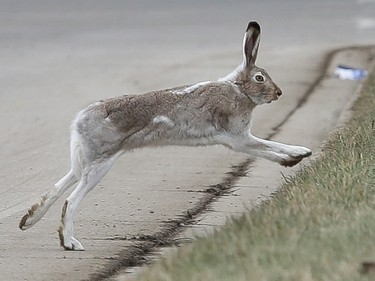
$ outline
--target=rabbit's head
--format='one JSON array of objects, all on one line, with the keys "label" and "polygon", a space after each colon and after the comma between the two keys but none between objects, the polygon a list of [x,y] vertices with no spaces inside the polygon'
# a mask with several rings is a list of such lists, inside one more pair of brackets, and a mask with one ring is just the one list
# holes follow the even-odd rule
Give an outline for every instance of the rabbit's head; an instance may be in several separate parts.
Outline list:
[{"label": "rabbit's head", "polygon": [[255,63],[257,57],[260,39],[260,25],[256,22],[250,22],[245,33],[243,42],[244,60],[237,70],[233,80],[234,83],[238,85],[241,89],[254,103],[258,104],[269,103],[275,100],[277,100],[282,93],[281,89],[276,85],[265,70],[256,66]]}]

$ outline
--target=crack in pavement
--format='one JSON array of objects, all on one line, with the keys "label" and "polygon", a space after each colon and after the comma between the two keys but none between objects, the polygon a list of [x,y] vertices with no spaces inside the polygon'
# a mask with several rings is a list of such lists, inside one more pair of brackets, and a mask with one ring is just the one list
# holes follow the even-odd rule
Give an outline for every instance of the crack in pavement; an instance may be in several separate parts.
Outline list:
[{"label": "crack in pavement", "polygon": [[[177,218],[164,223],[162,230],[152,235],[142,235],[132,237],[139,239],[113,238],[108,238],[108,240],[122,240],[133,241],[135,244],[125,248],[118,253],[118,258],[111,260],[104,268],[93,274],[87,279],[93,281],[107,279],[112,277],[120,271],[130,267],[140,266],[146,263],[147,257],[161,247],[165,247],[179,244],[175,239],[176,235],[185,227],[194,223],[197,216],[208,209],[211,203],[216,199],[228,193],[233,187],[240,177],[245,177],[255,160],[248,158],[237,165],[231,167],[231,171],[228,172],[222,182],[208,187],[207,189],[200,191],[208,194],[200,199],[198,203],[192,208],[187,210]],[[291,110],[279,124],[272,128],[272,133],[268,134],[265,138],[270,139],[280,132],[281,127],[288,121],[293,114],[309,100],[309,98],[321,82],[327,75],[327,70],[334,56],[342,51],[355,50],[367,50],[374,46],[349,46],[332,50],[324,55],[324,59],[318,69],[320,74],[318,76],[304,94],[298,101],[296,106]]]},{"label": "crack in pavement", "polygon": [[164,229],[152,235],[145,235],[139,236],[143,239],[137,239],[139,242],[131,246],[124,249],[118,254],[119,258],[110,262],[105,268],[97,273],[92,274],[89,279],[93,281],[106,279],[113,276],[119,271],[127,267],[141,266],[145,261],[145,256],[150,254],[158,248],[162,246],[164,247],[178,244],[174,238],[184,226],[191,224],[197,216],[207,209],[208,206],[217,198],[228,192],[239,177],[244,175],[244,173],[249,167],[253,160],[249,159],[241,163],[240,165],[232,167],[232,171],[228,173],[229,175],[221,183],[211,186],[207,190],[207,196],[201,198],[196,206],[187,210],[185,214],[180,215],[177,219],[166,222],[165,223]]}]

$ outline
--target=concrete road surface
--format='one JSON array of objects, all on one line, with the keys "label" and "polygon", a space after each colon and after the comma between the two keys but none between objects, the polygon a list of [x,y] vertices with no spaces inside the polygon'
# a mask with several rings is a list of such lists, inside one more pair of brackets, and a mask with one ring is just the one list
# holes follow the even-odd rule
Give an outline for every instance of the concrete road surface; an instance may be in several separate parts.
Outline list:
[{"label": "concrete road surface", "polygon": [[[145,237],[151,237],[199,203],[206,195],[203,191],[222,182],[233,167],[246,160],[246,156],[231,152],[222,147],[194,148],[175,147],[138,150],[123,156],[96,189],[89,194],[80,207],[75,220],[76,236],[85,246],[86,252],[66,252],[59,247],[57,231],[60,213],[66,194],[56,203],[39,223],[25,232],[18,230],[18,222],[29,207],[69,170],[69,125],[76,112],[91,102],[127,93],[137,93],[223,77],[242,61],[242,36],[249,20],[258,20],[264,30],[257,64],[266,68],[285,93],[280,101],[255,110],[254,133],[262,137],[271,136],[282,119],[294,115],[299,100],[319,77],[327,51],[340,46],[358,44],[373,44],[375,40],[374,1],[238,1],[96,1],[49,1],[45,0],[23,1],[1,1],[0,2],[0,109],[1,128],[0,133],[0,179],[0,271],[2,280],[77,280],[93,278],[108,270],[113,263],[121,264],[121,253],[129,251]],[[322,133],[312,139],[303,137],[300,130],[305,124],[299,122],[281,127],[280,140],[283,134],[296,144],[318,147],[327,135]],[[269,162],[260,161],[253,164],[260,172],[269,169]],[[250,174],[242,178],[247,186],[254,176]],[[278,168],[272,164],[274,173],[281,178]],[[337,118],[339,112],[327,115]],[[309,126],[320,126],[312,121]],[[315,120],[307,116],[302,116],[308,120]],[[317,110],[313,115],[323,114]]]}]

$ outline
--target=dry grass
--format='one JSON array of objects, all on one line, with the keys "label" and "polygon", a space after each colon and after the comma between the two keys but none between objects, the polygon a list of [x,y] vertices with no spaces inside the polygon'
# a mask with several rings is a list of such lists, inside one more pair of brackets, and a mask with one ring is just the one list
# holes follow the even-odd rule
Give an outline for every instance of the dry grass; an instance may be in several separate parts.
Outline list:
[{"label": "dry grass", "polygon": [[346,128],[335,134],[327,144],[321,158],[292,178],[288,179],[281,190],[272,200],[258,208],[227,224],[210,237],[198,239],[190,245],[180,248],[177,253],[164,259],[145,271],[137,280],[176,280],[180,281],[189,280],[201,281],[218,280],[286,280],[290,281],[329,280],[351,281],[360,280],[375,280],[375,272],[365,274],[361,273],[361,264],[365,261],[375,262],[375,130],[374,126],[375,110],[375,75],[368,82],[355,106],[355,115]]}]

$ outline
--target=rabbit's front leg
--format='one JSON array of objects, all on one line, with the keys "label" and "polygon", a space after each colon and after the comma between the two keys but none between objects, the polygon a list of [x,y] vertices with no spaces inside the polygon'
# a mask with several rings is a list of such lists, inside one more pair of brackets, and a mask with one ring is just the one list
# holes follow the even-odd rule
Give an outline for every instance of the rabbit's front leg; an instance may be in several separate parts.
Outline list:
[{"label": "rabbit's front leg", "polygon": [[294,157],[298,158],[301,157],[303,158],[311,155],[312,153],[310,149],[306,147],[293,145],[290,145],[278,142],[266,140],[256,137],[250,134],[249,137],[252,143],[264,149],[273,151],[277,153],[281,153],[289,155],[290,157]]},{"label": "rabbit's front leg", "polygon": [[238,152],[246,153],[253,156],[257,157],[261,157],[280,164],[284,166],[293,166],[300,162],[304,158],[309,156],[312,154],[311,150],[303,146],[299,146],[289,145],[277,142],[261,139],[250,134],[248,135],[239,135],[223,134],[217,137],[217,142],[234,150]]},{"label": "rabbit's front leg", "polygon": [[309,156],[312,154],[311,150],[305,147],[301,146],[290,145],[278,142],[266,140],[259,138],[249,134],[250,146],[254,147],[255,149],[259,149],[259,154],[261,155],[265,153],[271,154],[271,160],[275,161],[284,166],[293,166],[300,162],[304,158]]}]

